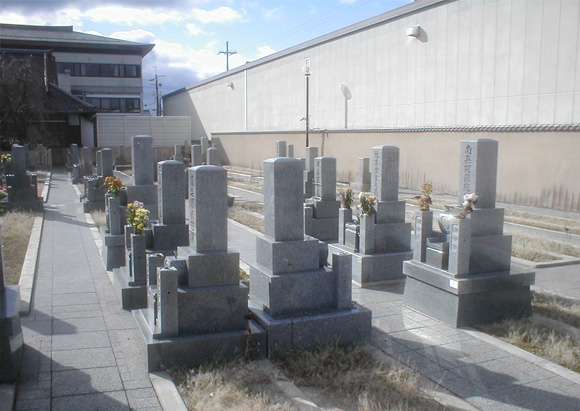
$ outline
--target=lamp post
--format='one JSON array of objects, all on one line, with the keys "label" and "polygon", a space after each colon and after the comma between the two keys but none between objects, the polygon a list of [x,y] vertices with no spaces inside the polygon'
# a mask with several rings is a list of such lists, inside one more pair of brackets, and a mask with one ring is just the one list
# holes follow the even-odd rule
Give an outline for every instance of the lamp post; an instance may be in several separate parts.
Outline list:
[{"label": "lamp post", "polygon": [[306,147],[309,147],[309,78],[311,74],[310,67],[308,64],[303,67],[303,71],[305,76],[306,84],[306,113],[305,117],[306,129]]}]

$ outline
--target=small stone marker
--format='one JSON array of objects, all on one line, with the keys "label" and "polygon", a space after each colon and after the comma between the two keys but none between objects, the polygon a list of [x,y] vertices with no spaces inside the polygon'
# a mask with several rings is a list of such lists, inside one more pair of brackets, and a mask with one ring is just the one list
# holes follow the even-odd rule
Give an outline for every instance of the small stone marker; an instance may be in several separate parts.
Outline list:
[{"label": "small stone marker", "polygon": [[276,142],[276,157],[287,157],[287,142],[283,140],[281,140]]},{"label": "small stone marker", "polygon": [[191,148],[191,166],[193,167],[204,164],[203,163],[202,146],[200,145],[192,145]]}]

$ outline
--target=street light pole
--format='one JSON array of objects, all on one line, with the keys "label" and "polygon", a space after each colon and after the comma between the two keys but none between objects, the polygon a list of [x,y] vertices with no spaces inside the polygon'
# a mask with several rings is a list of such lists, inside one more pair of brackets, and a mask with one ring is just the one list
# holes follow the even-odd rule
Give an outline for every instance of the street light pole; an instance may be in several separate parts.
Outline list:
[{"label": "street light pole", "polygon": [[309,147],[309,78],[311,74],[310,67],[309,65],[304,65],[303,70],[305,75],[306,83],[306,114],[305,118],[306,130],[305,129],[306,137],[306,147]]}]

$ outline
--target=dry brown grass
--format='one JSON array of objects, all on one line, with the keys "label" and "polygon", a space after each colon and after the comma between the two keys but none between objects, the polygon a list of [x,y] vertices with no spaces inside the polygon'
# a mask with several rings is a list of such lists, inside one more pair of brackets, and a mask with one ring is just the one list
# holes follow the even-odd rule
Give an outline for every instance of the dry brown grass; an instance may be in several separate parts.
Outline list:
[{"label": "dry brown grass", "polygon": [[554,241],[518,234],[512,234],[513,240],[512,255],[517,257],[536,262],[547,261],[551,261],[557,259],[557,258],[548,253],[555,253],[575,257],[580,257],[580,248]]},{"label": "dry brown grass", "polygon": [[228,177],[228,185],[257,193],[261,193],[261,187],[259,182],[255,181],[246,180],[235,178],[230,177],[229,179]]},{"label": "dry brown grass", "polygon": [[105,226],[106,224],[106,213],[103,211],[93,211],[92,213],[91,211],[91,216],[94,222],[97,227]]},{"label": "dry brown grass", "polygon": [[477,327],[481,330],[502,340],[548,360],[556,363],[576,372],[580,372],[580,345],[578,341],[570,336],[549,328],[543,325],[537,324],[528,319],[508,320],[501,323]]},{"label": "dry brown grass", "polygon": [[27,212],[8,212],[1,218],[2,224],[2,240],[3,248],[2,253],[4,261],[4,267],[6,278],[6,283],[10,285],[18,284],[31,233],[35,218],[35,213]]},{"label": "dry brown grass", "polygon": [[[518,347],[570,369],[576,372],[580,372],[580,341],[555,329],[551,328],[545,324],[540,324],[529,319],[522,319],[518,320],[509,320],[499,323],[476,327],[480,330],[503,340]],[[562,323],[575,327],[580,327],[580,305],[554,296],[533,292],[532,306],[534,313],[549,317]]]},{"label": "dry brown grass", "polygon": [[540,215],[515,211],[506,210],[505,217],[505,221],[508,222],[525,225],[541,228],[573,234],[580,235],[580,221],[576,220],[563,218]]},{"label": "dry brown grass", "polygon": [[272,399],[276,390],[272,385],[268,375],[259,368],[257,362],[245,362],[240,360],[229,364],[214,364],[190,370],[182,369],[172,369],[171,373],[181,395],[189,410],[222,410],[226,409],[232,411],[268,410],[281,411],[292,410],[290,406]]},{"label": "dry brown grass", "polygon": [[328,346],[317,352],[303,352],[293,353],[280,360],[278,364],[289,378],[299,387],[314,387],[320,390],[332,407],[339,407],[343,409],[362,410],[437,410],[445,408],[430,398],[417,387],[417,375],[412,372],[392,367],[376,360],[360,346],[355,345],[347,347]]},{"label": "dry brown grass", "polygon": [[245,207],[251,208],[255,206],[248,206],[248,204],[253,204],[255,205],[259,203],[242,203],[236,202],[233,207],[228,208],[228,217],[246,226],[262,233],[264,233],[264,225],[263,216],[254,211],[249,210]]},{"label": "dry brown grass", "polygon": [[533,298],[532,303],[534,312],[559,321],[574,327],[580,328],[580,304],[575,304],[567,300],[555,296],[551,296],[536,292],[532,293]]}]

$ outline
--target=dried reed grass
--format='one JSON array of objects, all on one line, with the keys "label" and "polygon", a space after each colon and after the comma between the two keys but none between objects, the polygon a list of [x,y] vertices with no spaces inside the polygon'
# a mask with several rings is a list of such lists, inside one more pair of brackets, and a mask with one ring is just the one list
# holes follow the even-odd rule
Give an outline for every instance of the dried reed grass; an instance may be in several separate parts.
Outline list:
[{"label": "dried reed grass", "polygon": [[3,248],[2,252],[4,263],[4,270],[6,278],[6,283],[10,285],[18,284],[31,233],[35,218],[35,213],[27,212],[9,212],[1,217],[2,225],[2,242]]}]

